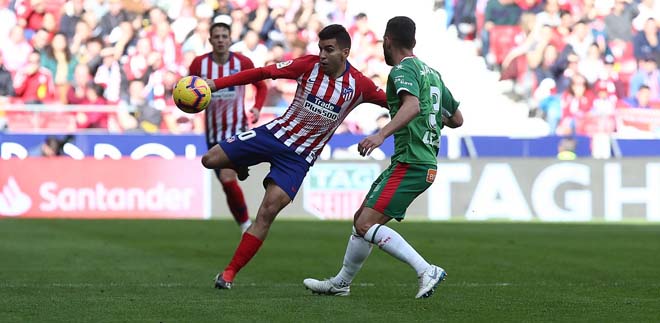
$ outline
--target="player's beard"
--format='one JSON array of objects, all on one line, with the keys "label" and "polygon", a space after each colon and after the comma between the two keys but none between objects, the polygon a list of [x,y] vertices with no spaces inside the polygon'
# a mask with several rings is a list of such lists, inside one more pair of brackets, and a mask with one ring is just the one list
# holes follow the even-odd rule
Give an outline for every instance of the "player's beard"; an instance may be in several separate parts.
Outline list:
[{"label": "player's beard", "polygon": [[394,64],[393,59],[391,54],[385,47],[383,51],[386,64],[390,66],[394,66]]}]

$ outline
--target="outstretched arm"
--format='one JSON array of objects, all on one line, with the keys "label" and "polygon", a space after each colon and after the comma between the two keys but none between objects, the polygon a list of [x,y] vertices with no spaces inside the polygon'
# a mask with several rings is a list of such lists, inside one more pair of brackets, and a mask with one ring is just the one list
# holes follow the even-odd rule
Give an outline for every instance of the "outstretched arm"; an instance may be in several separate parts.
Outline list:
[{"label": "outstretched arm", "polygon": [[270,74],[265,68],[255,68],[247,70],[228,76],[212,80],[208,79],[205,80],[211,89],[211,91],[216,91],[216,90],[232,86],[240,85],[244,85],[252,83],[256,83],[272,76]]}]

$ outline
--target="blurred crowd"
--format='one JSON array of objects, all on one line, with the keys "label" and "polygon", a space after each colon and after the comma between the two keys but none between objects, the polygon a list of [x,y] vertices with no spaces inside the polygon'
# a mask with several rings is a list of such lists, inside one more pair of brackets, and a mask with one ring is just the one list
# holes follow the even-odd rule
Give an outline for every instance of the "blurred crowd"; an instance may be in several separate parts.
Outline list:
[{"label": "blurred crowd", "polygon": [[448,0],[447,6],[451,14],[450,23],[456,26],[459,37],[481,44],[480,52],[489,68],[499,72],[502,80],[510,80],[513,85],[508,93],[515,99],[526,102],[530,108],[530,117],[544,117],[553,132],[559,135],[609,133],[621,130],[622,124],[618,115],[625,116],[632,109],[660,109],[660,0],[474,0],[456,1]]},{"label": "blurred crowd", "polygon": [[[56,114],[37,127],[48,128],[50,124],[67,131],[84,128],[95,128],[117,132],[133,131],[182,133],[203,132],[203,118],[199,115],[184,114],[173,106],[171,91],[176,81],[187,74],[189,65],[195,56],[211,51],[208,35],[210,24],[220,21],[228,23],[232,26],[232,50],[249,56],[258,67],[307,54],[318,54],[317,33],[327,24],[338,23],[347,27],[352,37],[351,63],[381,86],[385,83],[388,69],[383,59],[378,38],[370,28],[368,17],[364,12],[353,16],[347,12],[347,0],[63,0],[0,0],[0,80],[0,106],[9,103],[20,104],[77,105],[94,106],[88,110]],[[287,107],[296,89],[296,81],[270,80],[266,107]],[[22,122],[27,127],[34,126],[34,119],[27,113],[0,110],[0,118],[8,118],[10,128],[19,128]],[[349,120],[340,131],[360,133],[372,131],[376,124],[364,126]],[[250,106],[251,89],[249,85],[246,105]],[[272,117],[265,113],[262,123]]]}]

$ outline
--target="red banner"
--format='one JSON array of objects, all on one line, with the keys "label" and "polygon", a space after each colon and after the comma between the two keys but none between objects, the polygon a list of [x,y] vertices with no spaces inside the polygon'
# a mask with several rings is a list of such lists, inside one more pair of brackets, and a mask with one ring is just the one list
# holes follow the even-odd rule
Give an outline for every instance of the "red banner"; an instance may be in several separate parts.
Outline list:
[{"label": "red banner", "polygon": [[16,159],[0,160],[0,217],[47,217],[70,218],[204,218],[208,200],[204,183],[205,172],[198,159],[191,160],[182,158],[171,160],[156,158],[110,160],[106,159],[100,160],[89,158],[81,160],[75,160],[68,158],[36,158],[22,160]]},{"label": "red banner", "polygon": [[654,131],[658,128],[660,128],[660,109],[650,109],[628,108],[622,109],[616,109],[616,117],[625,125],[630,126],[646,131]]}]

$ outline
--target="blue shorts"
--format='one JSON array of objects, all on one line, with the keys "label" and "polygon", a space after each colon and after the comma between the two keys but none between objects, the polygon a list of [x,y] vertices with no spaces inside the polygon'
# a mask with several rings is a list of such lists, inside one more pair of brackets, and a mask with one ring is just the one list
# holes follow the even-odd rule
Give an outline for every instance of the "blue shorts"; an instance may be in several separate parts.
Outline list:
[{"label": "blue shorts", "polygon": [[268,178],[272,179],[274,183],[284,190],[289,196],[292,201],[302,185],[304,178],[309,170],[310,164],[293,150],[282,143],[264,126],[261,126],[228,138],[218,143],[229,158],[235,167],[246,166],[251,166],[268,161],[271,165],[270,171],[264,180],[264,187]]}]

